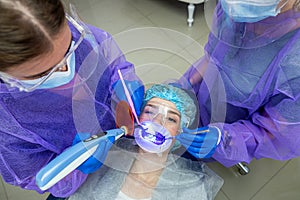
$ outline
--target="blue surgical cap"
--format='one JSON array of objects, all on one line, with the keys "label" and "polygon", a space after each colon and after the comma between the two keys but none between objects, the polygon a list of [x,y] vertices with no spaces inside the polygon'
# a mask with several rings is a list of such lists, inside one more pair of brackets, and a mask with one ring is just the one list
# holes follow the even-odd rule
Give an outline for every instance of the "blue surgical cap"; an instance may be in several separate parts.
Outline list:
[{"label": "blue surgical cap", "polygon": [[196,113],[198,109],[197,109],[195,104],[193,100],[184,90],[177,87],[172,86],[172,85],[161,84],[158,84],[154,85],[146,91],[145,97],[144,99],[142,107],[143,109],[147,102],[153,98],[158,98],[166,100],[171,102],[174,103],[178,111],[180,112],[181,116],[181,128],[185,127],[192,123],[195,119]]}]

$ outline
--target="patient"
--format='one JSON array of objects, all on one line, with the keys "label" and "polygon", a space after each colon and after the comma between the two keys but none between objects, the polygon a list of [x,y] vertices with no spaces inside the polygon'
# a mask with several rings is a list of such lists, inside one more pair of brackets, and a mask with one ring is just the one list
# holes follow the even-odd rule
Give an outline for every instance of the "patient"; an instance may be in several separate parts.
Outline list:
[{"label": "patient", "polygon": [[186,200],[190,199],[205,200],[214,199],[224,181],[201,161],[192,161],[175,154],[176,150],[180,145],[173,136],[180,134],[182,128],[187,127],[194,122],[198,110],[194,103],[193,99],[183,90],[173,86],[159,84],[153,86],[146,91],[142,111],[140,117],[140,122],[151,124],[155,124],[166,140],[164,143],[148,144],[145,140],[148,136],[137,135],[143,131],[137,127],[134,134],[136,139],[124,138],[119,139],[111,150],[103,166],[96,172],[88,177],[88,179],[78,191],[68,199],[72,200],[90,199],[121,200],[133,200],[140,199],[147,200],[182,199]]}]

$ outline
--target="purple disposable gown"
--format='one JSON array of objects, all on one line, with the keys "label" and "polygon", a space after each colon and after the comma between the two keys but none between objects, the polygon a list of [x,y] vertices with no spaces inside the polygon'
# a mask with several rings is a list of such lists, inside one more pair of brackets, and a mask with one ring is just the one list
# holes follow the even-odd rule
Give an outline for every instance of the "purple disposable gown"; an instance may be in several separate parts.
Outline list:
[{"label": "purple disposable gown", "polygon": [[[35,183],[35,176],[38,171],[51,160],[72,144],[74,137],[77,132],[82,132],[95,133],[95,131],[104,130],[115,128],[115,123],[114,112],[112,104],[112,85],[119,77],[116,69],[120,69],[127,80],[138,80],[135,75],[133,65],[126,61],[124,56],[109,34],[92,26],[88,26],[99,44],[99,54],[98,60],[92,60],[93,73],[84,84],[77,86],[75,91],[73,88],[63,89],[48,89],[36,90],[30,93],[22,92],[9,93],[5,85],[1,80],[0,91],[0,171],[3,178],[7,183],[42,193]],[[74,193],[79,186],[84,182],[87,176],[78,170],[77,169],[47,191],[55,196],[66,197]],[[81,68],[86,59],[89,54],[91,46],[84,40],[75,52],[76,64],[76,73]],[[72,33],[72,40],[77,41],[79,36],[72,25],[69,25]],[[82,75],[89,74],[87,69]],[[92,115],[96,112],[96,116]]]},{"label": "purple disposable gown", "polygon": [[[222,140],[213,156],[217,161],[228,167],[242,161],[249,163],[252,159],[269,158],[279,160],[286,160],[300,156],[300,31],[297,24],[300,19],[300,12],[290,11],[253,24],[247,24],[241,23],[234,26],[227,21],[222,10],[218,4],[216,11],[216,18],[205,48],[205,56],[199,60],[187,71],[183,77],[189,79],[198,98],[200,111],[200,126],[204,126],[209,124],[218,126],[222,131]],[[260,32],[262,30],[270,28],[269,32]],[[219,26],[223,21],[222,27]]]}]

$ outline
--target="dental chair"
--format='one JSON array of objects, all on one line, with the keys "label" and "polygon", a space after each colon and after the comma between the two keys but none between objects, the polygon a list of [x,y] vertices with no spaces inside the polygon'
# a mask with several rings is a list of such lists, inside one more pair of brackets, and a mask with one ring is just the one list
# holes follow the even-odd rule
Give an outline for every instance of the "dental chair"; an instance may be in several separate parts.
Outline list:
[{"label": "dental chair", "polygon": [[248,174],[250,172],[250,168],[245,164],[241,162],[235,165],[235,167],[236,167],[239,174],[243,176]]}]

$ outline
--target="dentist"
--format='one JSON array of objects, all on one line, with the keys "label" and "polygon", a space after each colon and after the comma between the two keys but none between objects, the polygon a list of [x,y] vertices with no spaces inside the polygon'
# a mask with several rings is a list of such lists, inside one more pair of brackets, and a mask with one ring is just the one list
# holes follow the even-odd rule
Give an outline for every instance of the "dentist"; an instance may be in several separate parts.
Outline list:
[{"label": "dentist", "polygon": [[[135,76],[133,65],[127,61],[109,33],[84,23],[77,16],[74,6],[70,6],[70,13],[66,13],[61,1],[17,0],[10,1],[0,0],[0,136],[0,170],[3,180],[8,183],[26,189],[43,193],[36,185],[35,176],[40,169],[68,147],[85,138],[100,131],[115,128],[114,107],[114,88],[111,86],[119,80],[117,69],[121,70],[130,88],[136,88],[141,85],[139,79]],[[92,156],[76,170],[48,190],[55,197],[67,197],[74,193],[86,179],[87,175],[101,167],[102,162],[114,140],[108,137],[109,142],[105,145],[98,145],[104,147],[96,151],[101,153],[101,159]],[[139,90],[142,97],[144,93],[142,86]]]}]

